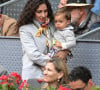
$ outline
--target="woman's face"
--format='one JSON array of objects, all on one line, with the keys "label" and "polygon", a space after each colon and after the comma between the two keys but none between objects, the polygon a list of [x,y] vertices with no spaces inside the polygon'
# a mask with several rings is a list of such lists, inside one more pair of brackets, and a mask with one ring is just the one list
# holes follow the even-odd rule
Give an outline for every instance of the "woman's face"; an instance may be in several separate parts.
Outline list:
[{"label": "woman's face", "polygon": [[58,78],[59,80],[60,75],[55,69],[54,64],[50,62],[48,62],[45,67],[44,74],[44,81],[48,83],[57,82]]},{"label": "woman's face", "polygon": [[35,18],[38,22],[42,23],[45,22],[46,19],[48,15],[48,12],[46,4],[43,4],[39,5],[39,6],[36,11],[35,14]]}]

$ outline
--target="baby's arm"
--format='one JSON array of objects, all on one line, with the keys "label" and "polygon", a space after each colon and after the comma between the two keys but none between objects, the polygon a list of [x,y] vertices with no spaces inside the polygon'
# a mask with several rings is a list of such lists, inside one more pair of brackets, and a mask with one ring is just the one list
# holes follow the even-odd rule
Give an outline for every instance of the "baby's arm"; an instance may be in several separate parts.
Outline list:
[{"label": "baby's arm", "polygon": [[75,45],[76,47],[76,39],[73,31],[69,30],[68,30],[66,34],[64,35],[66,42],[60,43],[62,44],[62,48],[63,50],[66,49],[70,49],[74,47]]}]

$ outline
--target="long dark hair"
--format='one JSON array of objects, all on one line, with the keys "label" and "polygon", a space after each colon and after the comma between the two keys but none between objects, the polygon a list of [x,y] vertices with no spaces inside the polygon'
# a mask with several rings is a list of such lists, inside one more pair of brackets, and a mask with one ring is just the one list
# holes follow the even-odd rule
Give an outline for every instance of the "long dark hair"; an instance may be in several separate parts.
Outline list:
[{"label": "long dark hair", "polygon": [[28,24],[33,23],[33,21],[35,14],[36,11],[39,6],[40,5],[44,3],[47,5],[48,15],[48,16],[50,19],[51,22],[53,19],[53,12],[50,4],[48,0],[28,0],[28,1],[25,6],[17,22],[17,28],[19,31],[20,26]]}]

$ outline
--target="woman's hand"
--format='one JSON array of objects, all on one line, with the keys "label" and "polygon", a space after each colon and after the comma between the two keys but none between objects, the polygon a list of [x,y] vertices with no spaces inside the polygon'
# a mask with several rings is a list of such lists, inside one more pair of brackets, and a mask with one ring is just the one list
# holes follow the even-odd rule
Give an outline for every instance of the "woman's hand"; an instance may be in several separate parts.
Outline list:
[{"label": "woman's hand", "polygon": [[62,59],[66,59],[67,54],[68,56],[69,50],[65,49],[67,50],[62,50],[57,52],[54,57],[58,57]]}]

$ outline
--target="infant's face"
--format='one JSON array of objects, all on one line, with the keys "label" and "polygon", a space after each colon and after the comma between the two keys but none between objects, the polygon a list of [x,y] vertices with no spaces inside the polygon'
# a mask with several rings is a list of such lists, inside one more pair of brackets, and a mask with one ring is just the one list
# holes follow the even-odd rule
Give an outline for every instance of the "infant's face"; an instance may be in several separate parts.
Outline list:
[{"label": "infant's face", "polygon": [[67,27],[68,21],[65,16],[64,14],[59,14],[61,15],[56,15],[55,18],[55,26],[58,30],[62,30],[63,29],[66,27]]}]

